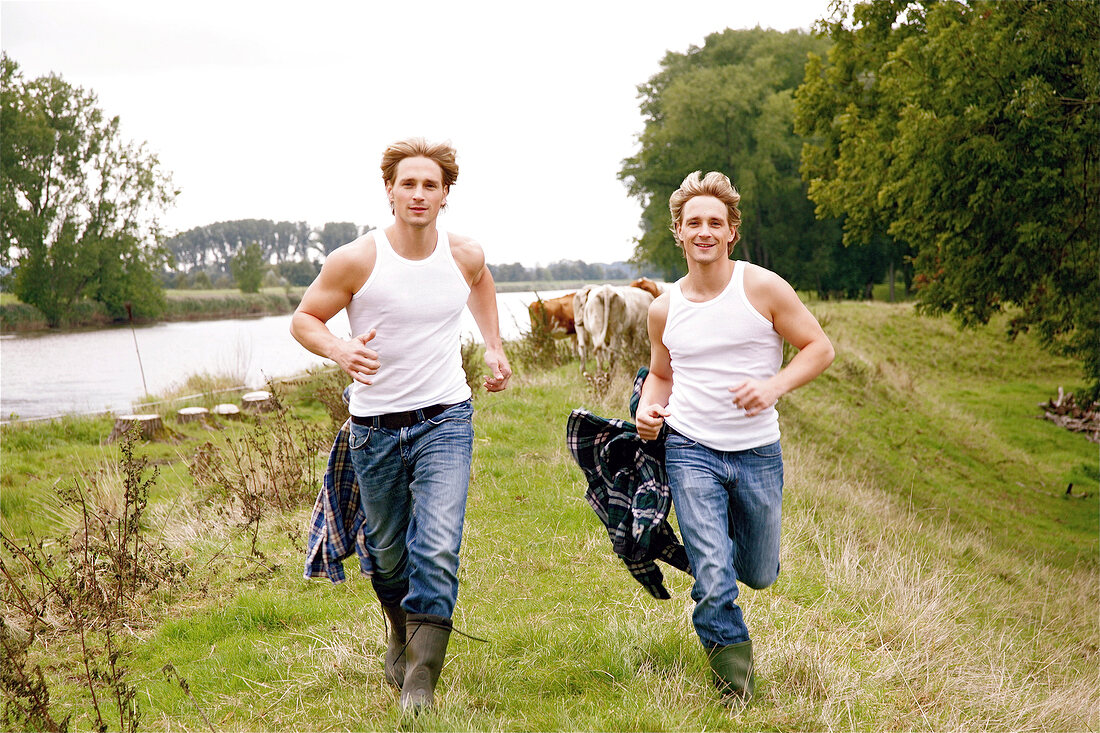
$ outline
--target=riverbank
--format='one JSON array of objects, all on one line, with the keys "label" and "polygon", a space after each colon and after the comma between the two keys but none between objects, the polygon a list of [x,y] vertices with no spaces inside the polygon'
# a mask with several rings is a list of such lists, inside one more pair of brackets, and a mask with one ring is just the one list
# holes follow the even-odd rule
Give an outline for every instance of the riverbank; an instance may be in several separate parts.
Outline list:
[{"label": "riverbank", "polygon": [[[564,442],[568,411],[581,406],[606,417],[626,417],[631,375],[619,373],[608,383],[585,380],[572,362],[548,369],[510,342],[517,374],[506,393],[475,396],[475,449],[455,627],[489,642],[453,635],[437,711],[414,722],[424,730],[971,730],[1095,730],[1098,537],[1095,446],[1041,419],[1036,405],[1062,385],[1071,390],[1080,380],[1079,366],[1044,354],[1026,333],[1009,346],[1001,323],[961,334],[947,320],[920,318],[910,306],[829,302],[813,306],[837,347],[837,360],[824,376],[781,400],[785,469],[782,572],[774,586],[740,596],[757,654],[757,698],[746,708],[723,705],[709,683],[706,663],[690,622],[690,577],[666,567],[667,602],[653,599],[629,575],[584,499],[585,483]],[[349,583],[302,580],[305,532],[327,453],[303,432],[312,427],[330,442],[334,427],[328,409],[344,382],[316,379],[286,389],[287,419],[180,423],[164,413],[178,435],[174,442],[138,445],[151,476],[141,547],[158,580],[126,596],[114,658],[104,652],[97,668],[126,684],[144,727],[156,730],[399,730],[404,726],[382,674],[383,620],[369,582],[347,565]],[[77,487],[87,500],[122,506],[126,459],[116,444],[103,445],[112,420],[98,417],[1,428],[0,499],[8,537],[64,538],[44,546],[100,551],[101,545],[73,543],[86,516],[70,504],[56,511],[58,488]],[[82,660],[104,646],[94,634],[84,649],[74,627],[83,616],[55,605],[27,644],[26,671],[40,665],[55,721],[71,715],[70,730],[91,730],[97,723]],[[30,584],[22,600],[7,586],[8,623],[30,624],[35,617]],[[95,677],[105,715],[117,711],[105,677]],[[294,502],[283,502],[274,486],[295,488]],[[9,584],[30,571],[13,560]],[[98,567],[106,584],[112,567],[105,557]],[[204,403],[233,401],[218,393]]]},{"label": "riverbank", "polygon": [[[274,287],[262,289],[259,293],[247,294],[231,289],[207,290],[166,290],[166,309],[158,319],[135,319],[135,323],[142,325],[163,322],[228,319],[256,316],[284,315],[293,312],[305,291],[305,287],[287,288]],[[35,307],[22,302],[10,294],[0,294],[0,331],[7,333],[25,333],[51,330],[44,315]],[[100,302],[83,301],[74,306],[73,313],[62,328],[69,329],[101,328],[126,324],[128,321],[114,321]],[[548,281],[497,283],[496,293],[539,292],[576,289],[588,283],[581,281],[552,282]],[[613,280],[610,284],[628,284],[629,281]]]},{"label": "riverbank", "polygon": [[[298,306],[305,288],[267,288],[256,294],[248,294],[235,290],[166,290],[166,309],[158,319],[134,319],[137,324],[237,318],[252,316],[279,315],[290,313]],[[44,315],[35,307],[19,301],[8,293],[0,297],[0,331],[21,333],[50,330]],[[75,306],[64,327],[68,329],[102,328],[127,322],[113,320],[102,304],[94,301],[82,301]]]}]

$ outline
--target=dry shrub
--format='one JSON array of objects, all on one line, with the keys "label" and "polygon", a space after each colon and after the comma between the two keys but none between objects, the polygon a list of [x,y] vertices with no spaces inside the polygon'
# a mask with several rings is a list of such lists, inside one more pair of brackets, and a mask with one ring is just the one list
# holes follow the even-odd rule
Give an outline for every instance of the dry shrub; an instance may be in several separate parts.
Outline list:
[{"label": "dry shrub", "polygon": [[257,416],[253,427],[240,437],[227,436],[221,446],[209,441],[199,446],[189,463],[189,469],[196,486],[207,490],[234,503],[251,533],[251,552],[257,556],[263,556],[257,546],[260,525],[269,509],[278,512],[292,511],[313,500],[321,479],[317,458],[319,452],[328,450],[330,438],[327,431],[291,416],[282,399],[279,387],[273,383],[268,383],[274,405],[272,411]]},{"label": "dry shrub", "polygon": [[135,687],[128,682],[129,640],[116,632],[137,617],[148,594],[163,584],[177,583],[187,575],[187,566],[174,561],[164,546],[147,538],[142,525],[150,490],[159,474],[155,468],[149,472],[147,458],[133,455],[137,431],[130,431],[123,439],[118,470],[83,474],[74,485],[58,489],[66,509],[60,513],[75,527],[69,535],[51,543],[31,537],[22,541],[0,534],[6,557],[0,559],[4,604],[18,613],[29,632],[4,622],[2,638],[7,663],[0,677],[0,685],[5,693],[4,721],[15,728],[66,729],[70,715],[59,722],[50,709],[49,691],[40,667],[29,662],[28,650],[42,629],[79,647],[82,679],[89,693],[98,731],[108,729],[109,701],[113,703],[119,730],[136,731],[140,718]]}]

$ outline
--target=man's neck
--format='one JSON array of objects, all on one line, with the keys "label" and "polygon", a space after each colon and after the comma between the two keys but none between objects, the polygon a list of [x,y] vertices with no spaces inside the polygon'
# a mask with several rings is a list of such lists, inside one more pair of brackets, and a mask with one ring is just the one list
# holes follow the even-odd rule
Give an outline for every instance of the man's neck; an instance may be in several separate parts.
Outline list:
[{"label": "man's neck", "polygon": [[681,289],[688,299],[702,301],[709,300],[721,294],[729,284],[736,262],[727,258],[704,264],[688,262],[688,273]]},{"label": "man's neck", "polygon": [[438,231],[434,222],[429,225],[422,227],[410,226],[399,219],[386,229],[386,236],[395,252],[405,259],[416,260],[424,259],[431,255],[435,248],[438,238]]}]

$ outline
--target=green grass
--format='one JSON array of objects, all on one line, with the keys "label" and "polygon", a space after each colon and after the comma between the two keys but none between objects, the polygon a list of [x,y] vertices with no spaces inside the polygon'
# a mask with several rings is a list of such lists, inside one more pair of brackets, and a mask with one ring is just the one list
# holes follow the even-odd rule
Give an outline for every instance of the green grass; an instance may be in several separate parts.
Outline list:
[{"label": "green grass", "polygon": [[[402,721],[382,675],[383,619],[370,585],[349,565],[349,583],[301,580],[303,531],[311,507],[265,517],[258,559],[231,508],[195,489],[184,465],[200,443],[242,436],[245,424],[214,431],[183,425],[186,441],[143,448],[162,470],[149,512],[149,528],[192,568],[187,580],[148,599],[133,624],[131,672],[146,729],[207,729],[203,715],[219,730],[825,730],[1095,730],[1098,725],[1095,685],[1098,674],[1098,446],[1040,419],[1037,404],[1081,382],[1074,364],[1044,355],[1029,338],[1006,344],[1000,325],[961,334],[947,321],[919,318],[908,304],[818,303],[812,306],[837,346],[838,359],[825,376],[781,401],[786,475],[782,574],[772,589],[743,592],[741,602],[756,645],[758,695],[748,708],[723,705],[709,684],[703,656],[690,624],[690,578],[670,568],[665,573],[672,600],[652,600],[613,555],[603,527],[584,501],[584,483],[564,444],[568,411],[581,406],[608,417],[626,417],[630,377],[618,374],[605,396],[595,395],[572,363],[550,370],[522,369],[508,392],[476,398],[474,464],[464,540],[456,627],[489,643],[453,635],[436,713]],[[111,425],[89,420],[2,429],[3,528],[57,531],[64,516],[42,511],[57,480],[76,480],[74,469],[115,461],[115,448],[98,445]],[[47,664],[57,706],[75,712],[74,730],[91,728],[86,696],[67,673],[76,651],[55,634],[36,656]],[[300,414],[320,423],[327,419],[305,386],[294,402]],[[194,701],[160,671],[169,662],[187,682]]]}]

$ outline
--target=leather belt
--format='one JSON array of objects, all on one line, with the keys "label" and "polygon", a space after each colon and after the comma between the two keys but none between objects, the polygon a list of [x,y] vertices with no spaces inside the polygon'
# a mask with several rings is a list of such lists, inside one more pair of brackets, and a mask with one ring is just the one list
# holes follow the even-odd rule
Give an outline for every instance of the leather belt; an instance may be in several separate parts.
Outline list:
[{"label": "leather belt", "polygon": [[405,412],[391,413],[366,417],[352,415],[351,420],[355,424],[378,428],[397,429],[409,427],[417,423],[434,418],[448,409],[455,406],[455,404],[437,404],[417,410]]}]

